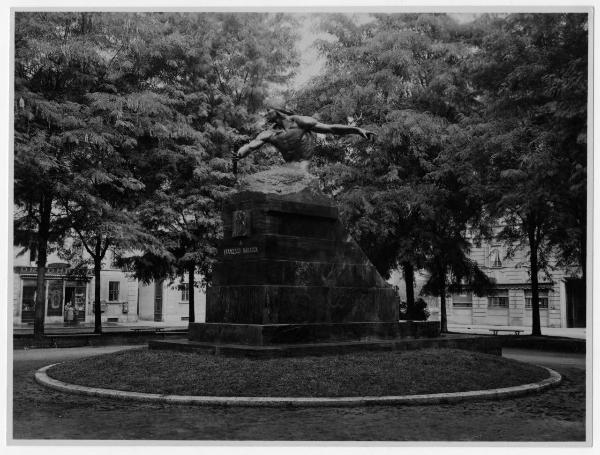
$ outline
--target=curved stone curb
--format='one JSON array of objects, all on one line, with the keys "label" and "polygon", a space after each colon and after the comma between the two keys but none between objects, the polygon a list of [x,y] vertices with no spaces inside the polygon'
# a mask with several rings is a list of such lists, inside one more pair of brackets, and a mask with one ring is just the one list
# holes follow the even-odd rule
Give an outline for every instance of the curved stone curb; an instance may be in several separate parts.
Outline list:
[{"label": "curved stone curb", "polygon": [[156,402],[174,404],[268,407],[309,407],[344,406],[348,407],[374,405],[408,405],[441,404],[473,400],[489,400],[520,396],[538,392],[557,385],[561,382],[562,378],[560,374],[546,367],[541,367],[548,371],[551,376],[539,382],[504,388],[462,392],[398,396],[332,397],[232,397],[172,395],[145,393],[89,387],[66,383],[49,377],[46,372],[50,368],[59,364],[52,364],[39,369],[35,374],[36,381],[45,386],[59,391],[94,396],[148,402]]}]

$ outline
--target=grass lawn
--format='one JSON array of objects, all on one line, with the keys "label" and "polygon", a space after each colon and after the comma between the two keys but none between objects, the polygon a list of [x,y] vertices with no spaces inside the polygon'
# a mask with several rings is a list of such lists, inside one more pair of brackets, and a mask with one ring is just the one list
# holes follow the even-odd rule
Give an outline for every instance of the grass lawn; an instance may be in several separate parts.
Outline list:
[{"label": "grass lawn", "polygon": [[65,362],[48,370],[49,376],[62,381],[81,385],[141,392],[188,395],[225,396],[294,396],[298,397],[339,396],[375,396],[467,391],[511,386],[539,381],[548,376],[546,371],[535,366],[496,356],[451,349],[427,349],[411,351],[358,353],[335,356],[266,359],[249,359],[155,350],[133,350]]}]

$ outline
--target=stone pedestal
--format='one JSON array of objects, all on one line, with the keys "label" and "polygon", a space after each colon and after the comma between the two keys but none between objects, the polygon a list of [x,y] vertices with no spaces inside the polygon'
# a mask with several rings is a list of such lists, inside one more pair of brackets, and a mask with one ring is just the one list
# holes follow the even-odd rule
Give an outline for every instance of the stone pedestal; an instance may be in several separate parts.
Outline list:
[{"label": "stone pedestal", "polygon": [[207,289],[206,310],[206,323],[190,323],[189,340],[205,343],[223,343],[262,346],[278,344],[386,340],[410,336],[438,336],[437,324],[427,324],[420,328],[401,326],[398,321],[398,302],[394,289],[385,282],[354,240],[345,231],[334,203],[319,190],[316,179],[308,173],[302,164],[288,164],[247,178],[223,209],[224,237],[213,275],[213,285]]},{"label": "stone pedestal", "polygon": [[314,178],[302,168],[288,166],[252,176],[226,204],[223,211],[224,238],[213,276],[213,285],[207,289],[206,323],[190,324],[189,336],[191,340],[206,342],[210,341],[259,345],[278,343],[299,343],[334,340],[390,339],[399,336],[398,305],[395,292],[381,277],[360,248],[346,232],[339,219],[338,211],[331,200],[321,193]]}]

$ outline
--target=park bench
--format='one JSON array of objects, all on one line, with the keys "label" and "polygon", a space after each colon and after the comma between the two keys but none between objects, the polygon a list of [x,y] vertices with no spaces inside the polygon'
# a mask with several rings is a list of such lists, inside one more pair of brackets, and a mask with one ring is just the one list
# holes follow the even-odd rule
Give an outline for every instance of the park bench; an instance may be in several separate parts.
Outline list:
[{"label": "park bench", "polygon": [[160,327],[155,328],[151,328],[145,327],[147,328],[133,328],[132,331],[136,333],[162,333],[164,330],[164,328]]},{"label": "park bench", "polygon": [[494,335],[498,335],[498,332],[512,332],[516,335],[520,335],[523,331],[524,330],[516,329],[489,329],[492,334]]}]

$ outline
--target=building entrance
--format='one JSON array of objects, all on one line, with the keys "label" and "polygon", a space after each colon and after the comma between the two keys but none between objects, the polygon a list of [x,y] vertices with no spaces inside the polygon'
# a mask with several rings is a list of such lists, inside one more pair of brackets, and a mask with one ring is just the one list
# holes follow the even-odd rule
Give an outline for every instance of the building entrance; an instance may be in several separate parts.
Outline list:
[{"label": "building entrance", "polygon": [[21,321],[24,323],[33,323],[35,316],[35,303],[37,287],[36,282],[27,280],[23,283],[22,294]]},{"label": "building entrance", "polygon": [[163,322],[163,281],[161,280],[155,282],[155,287],[154,310],[154,322]]},{"label": "building entrance", "polygon": [[75,323],[85,321],[85,302],[86,286],[77,283],[67,282],[65,286],[65,308],[68,306],[73,308],[73,322]]},{"label": "building entrance", "polygon": [[583,279],[568,279],[565,284],[566,290],[567,327],[579,328],[586,327],[586,294],[585,283]]}]

